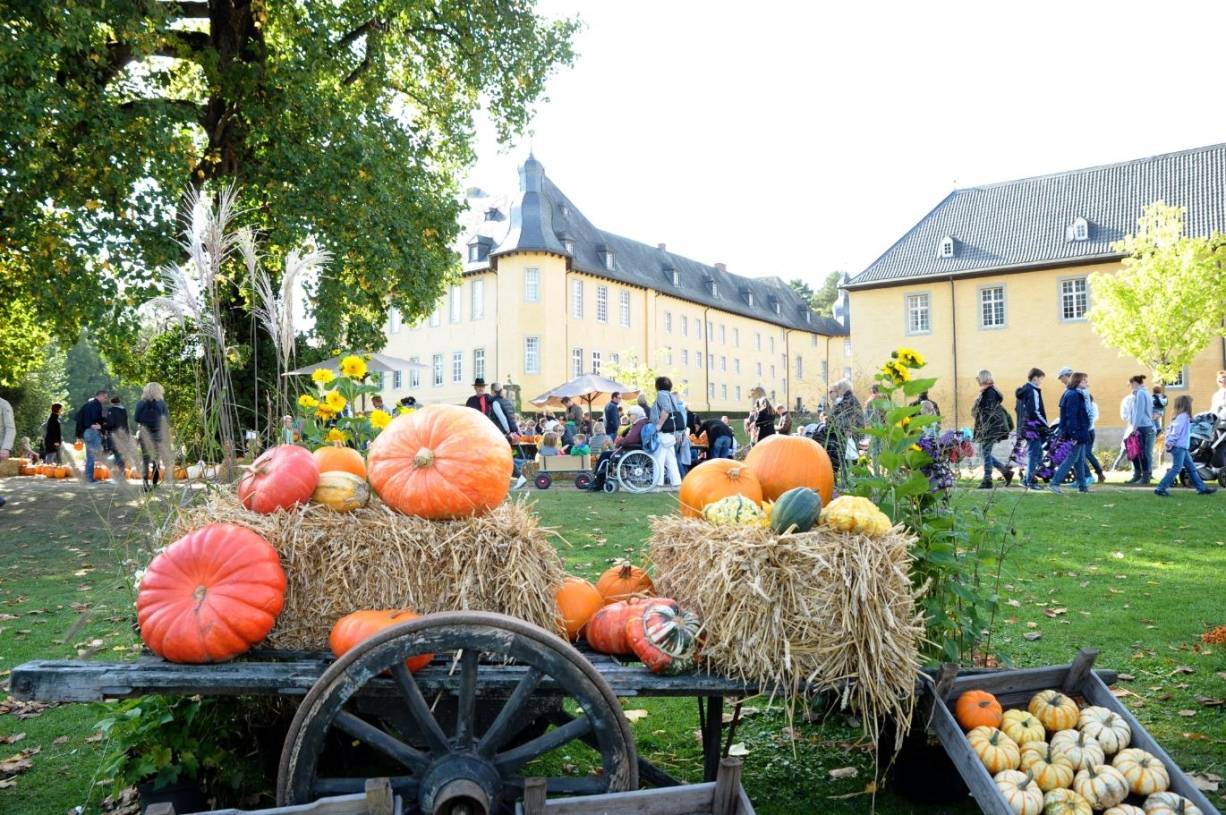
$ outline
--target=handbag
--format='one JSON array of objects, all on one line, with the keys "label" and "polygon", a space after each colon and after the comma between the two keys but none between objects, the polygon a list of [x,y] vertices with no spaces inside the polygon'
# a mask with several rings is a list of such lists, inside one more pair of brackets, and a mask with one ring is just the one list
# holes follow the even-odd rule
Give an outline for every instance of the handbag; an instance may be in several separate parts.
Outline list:
[{"label": "handbag", "polygon": [[643,451],[653,455],[660,447],[660,441],[659,432],[654,422],[649,420],[643,426],[640,433],[640,441]]},{"label": "handbag", "polygon": [[1127,457],[1131,460],[1136,460],[1141,456],[1142,448],[1141,435],[1139,430],[1134,430],[1125,438],[1125,449]]}]

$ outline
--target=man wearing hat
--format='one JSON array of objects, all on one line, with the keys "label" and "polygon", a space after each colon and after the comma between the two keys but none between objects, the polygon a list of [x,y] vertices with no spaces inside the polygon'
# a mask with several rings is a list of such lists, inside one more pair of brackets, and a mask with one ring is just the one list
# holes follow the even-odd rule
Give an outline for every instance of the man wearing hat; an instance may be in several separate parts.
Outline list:
[{"label": "man wearing hat", "polygon": [[1068,383],[1071,377],[1074,372],[1072,368],[1065,366],[1060,369],[1057,375],[1058,380],[1067,388]]},{"label": "man wearing hat", "polygon": [[486,381],[481,377],[477,377],[473,383],[474,395],[469,397],[466,401],[465,406],[477,410],[487,417],[491,417],[492,405],[492,398],[486,394]]}]

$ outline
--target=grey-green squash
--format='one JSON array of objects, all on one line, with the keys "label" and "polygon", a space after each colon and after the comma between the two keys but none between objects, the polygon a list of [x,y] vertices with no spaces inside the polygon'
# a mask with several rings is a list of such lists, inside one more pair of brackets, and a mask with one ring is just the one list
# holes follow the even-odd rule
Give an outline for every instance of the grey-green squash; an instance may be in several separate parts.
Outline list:
[{"label": "grey-green squash", "polygon": [[786,534],[789,530],[802,533],[809,531],[817,521],[822,508],[820,495],[815,491],[807,487],[796,487],[785,492],[774,502],[771,513],[771,529],[778,534]]}]

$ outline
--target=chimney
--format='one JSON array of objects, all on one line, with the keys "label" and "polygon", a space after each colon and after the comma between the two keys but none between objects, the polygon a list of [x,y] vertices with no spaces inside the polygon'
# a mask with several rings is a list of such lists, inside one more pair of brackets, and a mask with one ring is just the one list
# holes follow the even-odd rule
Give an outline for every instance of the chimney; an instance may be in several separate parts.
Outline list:
[{"label": "chimney", "polygon": [[657,244],[657,249],[660,251],[666,251],[666,244],[662,242]]},{"label": "chimney", "polygon": [[721,262],[718,262],[713,265],[717,270],[723,273],[727,273],[727,267],[725,263]]}]

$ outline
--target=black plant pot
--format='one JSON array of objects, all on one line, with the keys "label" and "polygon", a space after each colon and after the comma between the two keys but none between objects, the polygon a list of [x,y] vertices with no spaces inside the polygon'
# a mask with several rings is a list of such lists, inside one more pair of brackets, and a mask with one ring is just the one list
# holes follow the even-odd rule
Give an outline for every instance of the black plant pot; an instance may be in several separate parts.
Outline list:
[{"label": "black plant pot", "polygon": [[200,785],[194,781],[181,781],[154,789],[154,783],[150,781],[138,785],[138,790],[142,812],[153,803],[171,803],[176,813],[195,813],[209,811],[210,805]]}]

